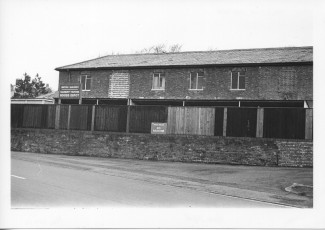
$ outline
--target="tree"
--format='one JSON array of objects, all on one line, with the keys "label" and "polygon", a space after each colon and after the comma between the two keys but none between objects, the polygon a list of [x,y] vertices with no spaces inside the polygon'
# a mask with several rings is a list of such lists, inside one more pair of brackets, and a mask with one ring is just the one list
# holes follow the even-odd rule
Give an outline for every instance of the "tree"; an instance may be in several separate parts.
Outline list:
[{"label": "tree", "polygon": [[219,49],[211,47],[210,47],[206,50],[209,51],[217,51]]},{"label": "tree", "polygon": [[16,82],[15,90],[13,98],[34,98],[38,96],[52,92],[52,90],[48,87],[44,85],[46,84],[42,82],[41,78],[37,73],[33,80],[31,80],[31,77],[26,73],[25,72],[22,79],[17,79]]},{"label": "tree", "polygon": [[182,45],[176,44],[172,45],[167,49],[165,44],[159,44],[157,45],[142,49],[142,50],[135,53],[140,53],[142,54],[145,53],[165,53],[180,52],[182,47]]},{"label": "tree", "polygon": [[182,48],[182,45],[177,44],[173,44],[175,45],[170,46],[169,51],[172,52],[180,52]]}]

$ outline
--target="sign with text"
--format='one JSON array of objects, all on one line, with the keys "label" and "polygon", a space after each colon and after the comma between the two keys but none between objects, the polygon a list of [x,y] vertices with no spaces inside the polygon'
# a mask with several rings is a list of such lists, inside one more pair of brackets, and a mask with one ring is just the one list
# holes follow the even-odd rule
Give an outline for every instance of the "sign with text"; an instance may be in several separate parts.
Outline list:
[{"label": "sign with text", "polygon": [[166,134],[167,128],[167,123],[151,123],[151,134]]},{"label": "sign with text", "polygon": [[64,84],[60,85],[59,90],[59,98],[72,99],[79,99],[81,94],[80,95],[80,90],[81,88],[79,83],[75,83],[77,84]]},{"label": "sign with text", "polygon": [[108,96],[111,98],[128,98],[129,94],[129,73],[121,72],[115,72],[111,75],[110,76],[109,81],[109,85]]}]

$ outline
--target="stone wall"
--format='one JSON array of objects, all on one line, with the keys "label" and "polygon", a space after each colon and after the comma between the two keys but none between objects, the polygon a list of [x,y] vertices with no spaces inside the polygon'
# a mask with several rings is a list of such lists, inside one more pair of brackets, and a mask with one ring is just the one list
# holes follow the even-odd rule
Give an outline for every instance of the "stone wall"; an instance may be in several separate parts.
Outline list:
[{"label": "stone wall", "polygon": [[313,157],[312,141],[300,140],[290,140],[251,138],[221,137],[208,136],[166,135],[136,134],[129,134],[100,132],[61,130],[29,129],[11,129],[11,150],[53,154],[61,154],[85,156],[92,156],[117,158],[172,161],[213,163],[268,166],[312,167]]},{"label": "stone wall", "polygon": [[303,142],[287,140],[288,141],[276,141],[276,146],[277,144],[280,155],[279,153],[278,165],[281,166],[297,166],[297,164],[300,166],[312,166],[313,150],[313,144],[310,140],[310,142]]}]

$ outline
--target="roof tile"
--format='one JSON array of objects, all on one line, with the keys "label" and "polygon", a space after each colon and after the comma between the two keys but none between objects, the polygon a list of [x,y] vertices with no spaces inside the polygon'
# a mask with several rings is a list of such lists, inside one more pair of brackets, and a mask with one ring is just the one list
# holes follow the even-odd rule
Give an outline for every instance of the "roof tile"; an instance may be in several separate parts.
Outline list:
[{"label": "roof tile", "polygon": [[159,66],[163,67],[168,66],[204,65],[216,65],[239,64],[257,64],[278,63],[313,62],[313,47],[294,47],[274,48],[252,49],[228,50],[189,52],[168,53],[158,54],[133,54],[111,55],[106,56],[66,66],[56,68],[56,70],[79,69],[102,68],[150,67]]}]

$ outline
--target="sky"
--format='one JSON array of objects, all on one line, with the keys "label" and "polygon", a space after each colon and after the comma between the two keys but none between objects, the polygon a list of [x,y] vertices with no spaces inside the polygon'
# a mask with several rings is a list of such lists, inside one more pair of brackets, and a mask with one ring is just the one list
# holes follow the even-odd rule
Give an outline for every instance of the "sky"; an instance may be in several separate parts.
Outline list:
[{"label": "sky", "polygon": [[54,68],[114,53],[132,53],[151,46],[161,44],[168,46],[175,44],[182,44],[182,51],[197,51],[231,49],[295,46],[313,46],[313,11],[315,7],[312,1],[264,1],[247,1],[177,0],[152,1],[146,0],[129,1],[123,0],[95,0],[91,1],[79,0],[0,0],[0,22],[1,74],[13,84],[17,78],[21,78],[26,71],[32,78],[38,73],[44,82],[49,84],[53,90],[57,90],[59,73]]}]

